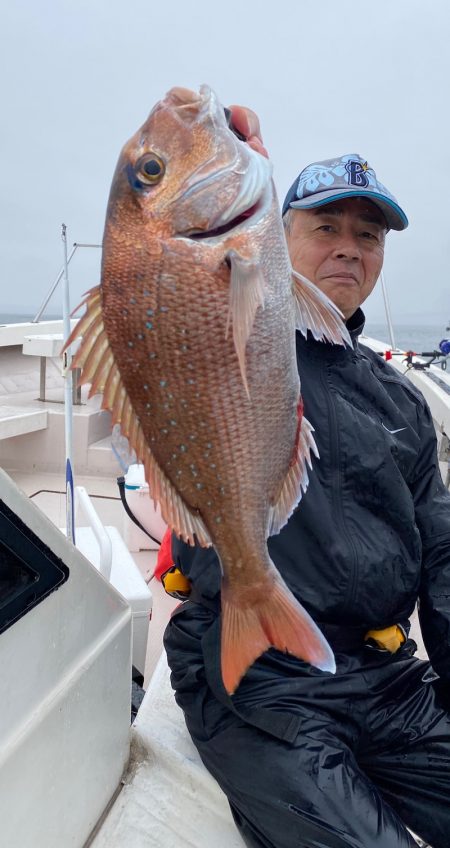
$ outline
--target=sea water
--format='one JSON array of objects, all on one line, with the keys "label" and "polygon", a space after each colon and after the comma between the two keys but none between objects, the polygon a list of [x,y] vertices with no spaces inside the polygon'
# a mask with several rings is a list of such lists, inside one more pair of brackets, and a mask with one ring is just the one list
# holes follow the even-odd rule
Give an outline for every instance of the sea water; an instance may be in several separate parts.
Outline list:
[{"label": "sea water", "polygon": [[[426,325],[414,324],[406,324],[394,325],[394,334],[396,346],[402,350],[412,350],[417,353],[438,349],[439,342],[445,338],[450,338],[449,321],[445,321],[441,324]],[[364,331],[368,336],[390,344],[389,332],[386,323],[378,323],[367,321]],[[26,314],[12,314],[0,313],[0,324],[19,323],[31,321],[34,316],[30,313]],[[61,316],[53,315],[49,316],[45,315],[45,320],[54,320]]]},{"label": "sea water", "polygon": [[[408,325],[406,324],[394,325],[393,329],[396,347],[402,350],[413,350],[415,353],[430,352],[438,349],[440,340],[450,337],[450,330],[447,330],[448,322],[444,321],[442,324],[424,325],[414,324]],[[368,321],[365,327],[364,331],[369,337],[391,344],[388,328],[386,323],[376,323]]]}]

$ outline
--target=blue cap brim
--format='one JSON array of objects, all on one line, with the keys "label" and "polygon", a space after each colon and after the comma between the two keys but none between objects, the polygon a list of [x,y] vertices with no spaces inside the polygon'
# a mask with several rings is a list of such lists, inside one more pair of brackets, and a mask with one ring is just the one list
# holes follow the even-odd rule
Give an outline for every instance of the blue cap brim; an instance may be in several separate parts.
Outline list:
[{"label": "blue cap brim", "polygon": [[284,202],[282,215],[284,215],[288,208],[301,209],[306,209],[315,208],[343,198],[360,196],[366,197],[374,203],[382,212],[386,220],[389,229],[399,230],[404,230],[408,225],[408,218],[399,205],[386,196],[372,190],[357,189],[359,188],[322,191],[315,195],[300,199],[296,199],[295,189],[297,184],[297,180],[289,191]]}]

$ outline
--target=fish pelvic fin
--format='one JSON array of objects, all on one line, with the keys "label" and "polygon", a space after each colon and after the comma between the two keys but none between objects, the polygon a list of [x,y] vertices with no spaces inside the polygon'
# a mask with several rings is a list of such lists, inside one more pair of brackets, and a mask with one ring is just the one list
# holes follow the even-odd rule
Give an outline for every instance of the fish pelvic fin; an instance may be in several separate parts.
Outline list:
[{"label": "fish pelvic fin", "polygon": [[250,398],[246,372],[245,352],[248,339],[251,333],[256,313],[259,306],[264,307],[265,293],[265,283],[263,273],[259,263],[246,260],[232,249],[227,255],[231,270],[230,274],[229,305],[225,337],[228,338],[230,324],[232,325],[233,339],[236,352],[238,358],[241,375],[246,394]]},{"label": "fish pelvic fin", "polygon": [[259,656],[271,647],[291,654],[323,671],[334,673],[336,669],[333,652],[325,638],[311,617],[294,596],[272,564],[270,572],[271,579],[267,581],[267,594],[265,599],[248,606],[241,606],[240,601],[239,587],[234,588],[224,581],[222,588],[221,659],[222,680],[228,694],[232,695],[248,669]]},{"label": "fish pelvic fin", "polygon": [[325,294],[306,278],[292,269],[293,283],[293,289],[295,300],[295,317],[297,329],[306,337],[308,329],[312,334],[315,340],[354,347],[347,329],[343,321],[344,317],[340,311]]},{"label": "fish pelvic fin", "polygon": [[192,545],[197,541],[202,547],[210,547],[212,543],[209,533],[200,515],[193,512],[183,500],[167,476],[158,464],[146,441],[144,433],[120,374],[103,322],[101,310],[101,293],[99,285],[90,291],[81,305],[86,305],[86,312],[75,327],[65,344],[63,351],[76,339],[82,335],[82,341],[72,361],[72,369],[81,369],[80,385],[91,383],[88,398],[98,393],[103,394],[101,407],[111,411],[113,425],[119,424],[122,434],[127,438],[139,461],[144,464],[145,476],[153,501],[161,505],[161,513],[165,521],[182,540]]},{"label": "fish pelvic fin", "polygon": [[269,519],[268,536],[276,535],[287,522],[291,514],[299,503],[309,484],[308,467],[312,469],[311,453],[318,458],[319,454],[313,434],[314,430],[311,424],[303,415],[303,404],[300,399],[298,407],[298,424],[297,435],[293,458],[278,497],[269,512]]}]

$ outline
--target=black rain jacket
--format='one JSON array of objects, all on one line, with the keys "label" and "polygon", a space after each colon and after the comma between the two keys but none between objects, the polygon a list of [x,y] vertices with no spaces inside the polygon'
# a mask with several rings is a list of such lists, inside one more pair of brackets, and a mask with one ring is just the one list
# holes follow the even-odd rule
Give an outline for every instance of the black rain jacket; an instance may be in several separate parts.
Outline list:
[{"label": "black rain jacket", "polygon": [[[419,597],[419,612],[424,641],[434,669],[443,679],[450,679],[450,496],[442,482],[437,458],[435,433],[428,405],[417,389],[374,352],[357,342],[365,321],[361,309],[347,323],[355,349],[320,343],[297,333],[297,355],[305,414],[313,426],[320,459],[314,459],[307,491],[285,527],[267,542],[272,560],[295,595],[320,626],[342,629],[380,629],[398,622],[406,623]],[[192,548],[173,537],[172,548],[175,563],[194,584],[196,600],[217,601],[220,589],[220,567],[213,549]]]}]

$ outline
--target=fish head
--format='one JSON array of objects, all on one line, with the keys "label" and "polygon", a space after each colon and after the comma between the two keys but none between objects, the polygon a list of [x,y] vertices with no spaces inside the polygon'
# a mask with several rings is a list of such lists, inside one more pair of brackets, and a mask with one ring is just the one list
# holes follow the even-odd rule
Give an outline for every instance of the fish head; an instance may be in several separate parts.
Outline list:
[{"label": "fish head", "polygon": [[273,195],[271,163],[238,138],[229,128],[223,108],[214,92],[204,84],[198,93],[184,88],[174,88],[154,107],[144,125],[125,145],[120,156],[112,184],[108,208],[106,233],[111,228],[124,239],[142,243],[149,238],[216,239],[249,223],[270,205]]}]

